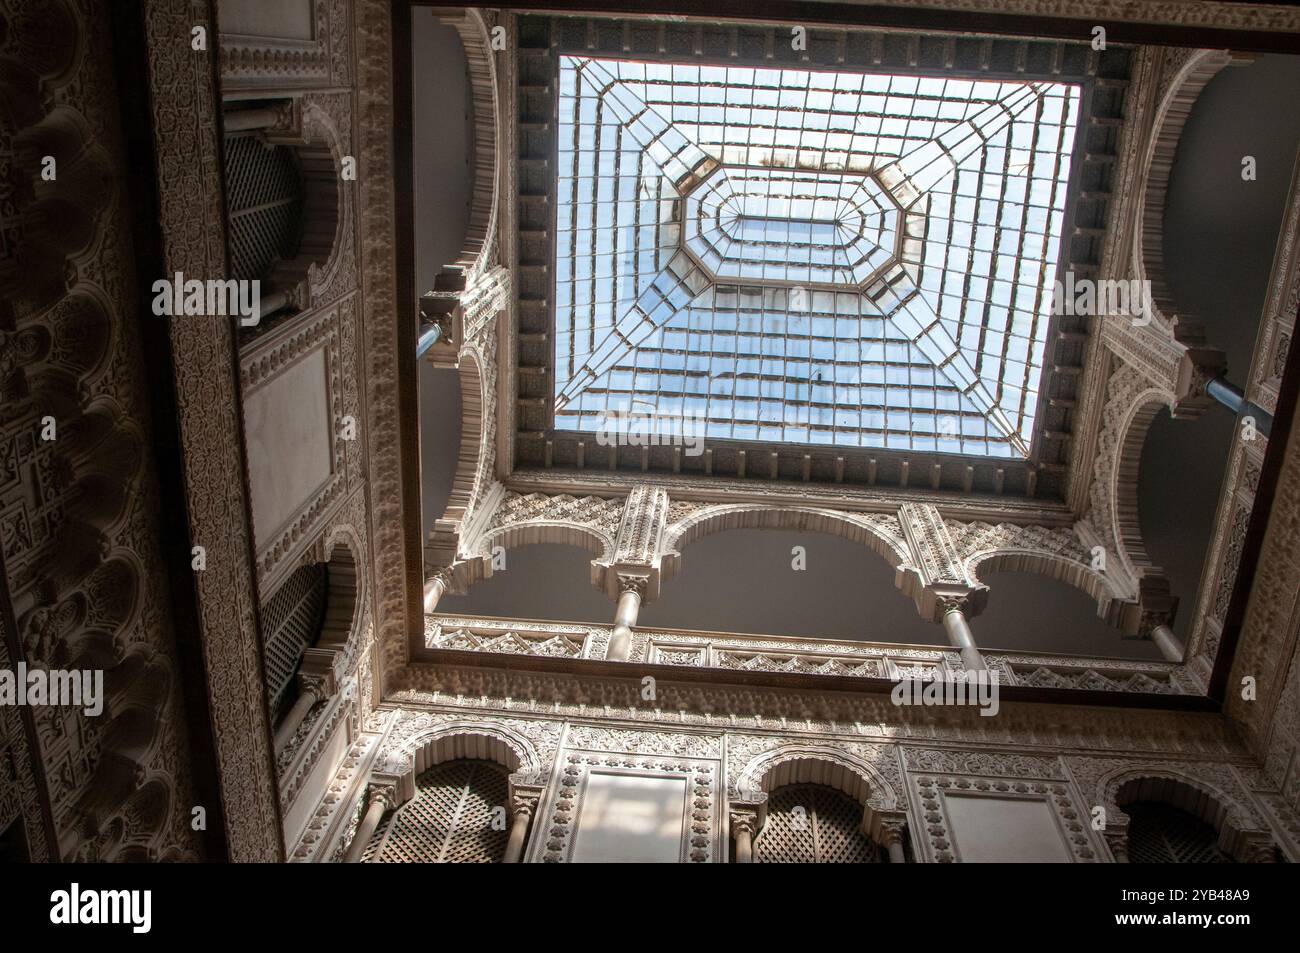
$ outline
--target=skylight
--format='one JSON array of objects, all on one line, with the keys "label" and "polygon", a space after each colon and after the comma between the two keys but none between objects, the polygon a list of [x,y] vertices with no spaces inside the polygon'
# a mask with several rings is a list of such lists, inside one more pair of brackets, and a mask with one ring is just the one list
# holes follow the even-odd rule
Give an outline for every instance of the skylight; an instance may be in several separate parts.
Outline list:
[{"label": "skylight", "polygon": [[705,437],[1023,457],[1032,437],[1081,91],[1074,84],[993,82],[911,76],[658,64],[566,56],[561,58],[555,272],[555,426],[567,430],[599,430],[610,416],[628,412],[703,419]]}]

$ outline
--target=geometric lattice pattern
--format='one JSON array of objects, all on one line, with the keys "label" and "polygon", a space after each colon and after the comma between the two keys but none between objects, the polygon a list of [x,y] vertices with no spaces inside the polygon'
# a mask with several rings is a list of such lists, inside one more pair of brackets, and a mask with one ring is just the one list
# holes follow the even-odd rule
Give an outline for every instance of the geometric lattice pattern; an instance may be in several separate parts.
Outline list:
[{"label": "geometric lattice pattern", "polygon": [[264,669],[268,700],[273,717],[288,703],[296,671],[304,650],[314,644],[320,634],[328,593],[326,567],[320,563],[301,567],[288,577],[261,609],[261,619],[264,635]]},{"label": "geometric lattice pattern", "polygon": [[705,436],[1026,457],[1032,437],[1081,93],[1073,83],[977,81],[882,74],[693,66],[565,56],[560,58],[555,267],[555,426],[590,431],[620,412],[699,419]]},{"label": "geometric lattice pattern", "polygon": [[861,830],[863,806],[851,797],[831,787],[814,784],[794,784],[781,787],[769,794],[767,819],[762,831],[754,843],[754,861],[762,863],[883,863],[882,851]]},{"label": "geometric lattice pattern", "polygon": [[383,839],[370,858],[375,862],[420,863],[498,863],[503,860],[508,837],[507,822],[507,773],[501,766],[491,762],[475,760],[455,760],[436,765],[417,778],[415,796],[398,810],[379,837]]},{"label": "geometric lattice pattern", "polygon": [[242,135],[225,139],[225,158],[231,258],[231,277],[243,280],[265,280],[275,261],[294,257],[301,237],[302,199],[301,176],[293,150],[284,146],[267,147],[258,136]]},{"label": "geometric lattice pattern", "polygon": [[1156,802],[1139,802],[1123,806],[1129,817],[1128,852],[1131,863],[1234,863],[1233,859],[1218,849],[1218,834],[1212,826],[1187,812],[1172,806]]}]

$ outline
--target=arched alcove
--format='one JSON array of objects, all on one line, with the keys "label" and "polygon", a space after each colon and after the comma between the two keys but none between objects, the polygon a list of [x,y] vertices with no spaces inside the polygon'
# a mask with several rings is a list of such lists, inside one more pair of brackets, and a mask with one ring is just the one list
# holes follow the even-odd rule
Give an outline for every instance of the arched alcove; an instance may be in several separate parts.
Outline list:
[{"label": "arched alcove", "polygon": [[885,853],[862,829],[863,804],[853,797],[825,784],[807,783],[788,783],[775,787],[769,792],[765,822],[755,838],[753,848],[753,863],[879,863],[884,861]]},{"label": "arched alcove", "polygon": [[296,676],[305,650],[317,644],[325,616],[329,589],[328,572],[323,564],[300,566],[284,581],[263,607],[261,614],[263,633],[263,667],[267,698],[273,724],[279,721],[292,705],[297,696]]},{"label": "arched alcove", "polygon": [[413,796],[382,823],[362,857],[365,861],[377,863],[500,863],[504,859],[509,829],[505,822],[508,797],[508,771],[493,760],[458,758],[439,762],[416,774]]},{"label": "arched alcove", "polygon": [[1218,848],[1218,833],[1213,826],[1188,812],[1165,803],[1152,801],[1137,801],[1129,804],[1124,808],[1129,817],[1128,854],[1130,863],[1231,863],[1232,859]]}]

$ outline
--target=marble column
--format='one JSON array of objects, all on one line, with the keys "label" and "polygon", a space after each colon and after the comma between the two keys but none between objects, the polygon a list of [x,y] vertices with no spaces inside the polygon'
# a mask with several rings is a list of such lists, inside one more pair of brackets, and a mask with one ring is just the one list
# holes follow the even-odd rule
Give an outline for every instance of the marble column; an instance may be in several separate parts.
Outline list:
[{"label": "marble column", "polygon": [[369,789],[367,808],[344,857],[344,863],[355,863],[360,861],[365,849],[387,810],[396,805],[393,790],[387,786],[371,785]]},{"label": "marble column", "polygon": [[959,651],[964,666],[967,670],[976,671],[984,670],[986,665],[976,645],[964,611],[964,602],[959,599],[945,599],[940,602],[943,623],[951,645]]},{"label": "marble column", "polygon": [[906,862],[903,844],[905,825],[900,822],[891,822],[882,826],[880,841],[886,849],[890,863],[896,863],[900,864]]},{"label": "marble column", "polygon": [[753,863],[753,841],[757,827],[757,812],[750,810],[738,810],[730,812],[730,825],[735,844],[735,863]]},{"label": "marble column", "polygon": [[258,322],[263,321],[292,304],[292,296],[286,290],[274,290],[269,293],[261,296],[259,300],[258,315]]},{"label": "marble column", "polygon": [[448,588],[448,581],[445,573],[439,572],[424,582],[423,609],[426,614],[434,613],[442,596]]},{"label": "marble column", "polygon": [[282,751],[301,725],[308,713],[321,698],[316,688],[312,687],[303,687],[300,691],[297,699],[288,713],[276,729],[273,743],[274,751],[278,754]]},{"label": "marble column", "polygon": [[1161,624],[1154,627],[1151,632],[1152,641],[1157,645],[1165,659],[1172,662],[1183,662],[1185,653],[1182,642],[1168,625]]},{"label": "marble column", "polygon": [[632,638],[632,629],[636,625],[643,596],[647,585],[643,579],[620,578],[620,591],[614,621],[614,628],[606,655],[607,660],[626,661],[629,657]]},{"label": "marble column", "polygon": [[298,697],[294,704],[275,730],[272,749],[279,754],[297,731],[313,707],[320,701],[328,699],[334,695],[336,688],[333,672],[335,652],[310,648],[305,651],[297,677],[299,689]]},{"label": "marble column", "polygon": [[1205,393],[1238,416],[1248,416],[1254,418],[1256,431],[1265,437],[1270,434],[1272,423],[1272,416],[1266,411],[1247,399],[1241,389],[1221,375],[1213,378],[1205,386]]},{"label": "marble column", "polygon": [[529,827],[537,806],[539,798],[535,795],[514,794],[511,799],[511,820],[507,845],[503,861],[505,863],[521,863]]},{"label": "marble column", "polygon": [[224,113],[223,120],[224,133],[228,135],[237,132],[260,130],[282,125],[286,117],[285,108],[269,107],[237,110],[230,110]]}]

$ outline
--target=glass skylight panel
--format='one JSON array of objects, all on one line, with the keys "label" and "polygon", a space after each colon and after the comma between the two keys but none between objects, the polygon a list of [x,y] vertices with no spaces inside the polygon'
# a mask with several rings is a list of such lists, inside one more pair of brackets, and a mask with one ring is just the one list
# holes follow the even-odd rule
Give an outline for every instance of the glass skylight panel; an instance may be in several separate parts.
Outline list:
[{"label": "glass skylight panel", "polygon": [[556,427],[599,431],[610,415],[632,413],[702,417],[707,437],[1025,457],[1033,429],[1080,97],[1077,85],[646,63],[568,56],[560,64],[555,282]]}]

